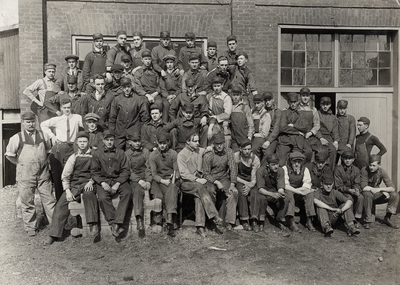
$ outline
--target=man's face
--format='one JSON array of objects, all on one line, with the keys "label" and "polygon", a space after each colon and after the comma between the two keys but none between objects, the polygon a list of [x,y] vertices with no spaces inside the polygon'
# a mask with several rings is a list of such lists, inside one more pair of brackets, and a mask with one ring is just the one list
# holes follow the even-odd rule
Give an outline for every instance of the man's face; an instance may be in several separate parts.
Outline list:
[{"label": "man's face", "polygon": [[225,74],[227,72],[228,68],[228,61],[226,60],[221,60],[218,65],[222,73]]},{"label": "man's face", "polygon": [[114,78],[115,79],[118,81],[121,79],[122,73],[121,71],[117,70],[116,70],[112,72],[112,75]]},{"label": "man's face", "polygon": [[160,110],[156,109],[152,109],[150,114],[152,119],[154,122],[158,122],[161,118],[162,116],[162,112],[161,114]]},{"label": "man's face", "polygon": [[186,38],[188,39],[185,39],[187,47],[191,48],[194,47],[195,41],[196,40],[192,39]]},{"label": "man's face", "polygon": [[215,47],[209,47],[208,46],[207,51],[208,56],[212,57],[213,56],[216,54],[217,50],[217,48]]},{"label": "man's face", "polygon": [[213,83],[212,86],[215,93],[217,94],[221,93],[222,89],[222,84],[220,83]]},{"label": "man's face", "polygon": [[76,68],[77,62],[75,59],[68,59],[67,62],[69,68],[74,69]]},{"label": "man's face", "polygon": [[162,151],[166,151],[168,148],[168,143],[170,142],[166,141],[161,141],[163,142],[157,142],[159,150]]},{"label": "man's face", "polygon": [[127,142],[130,147],[136,150],[139,150],[141,147],[141,141],[136,139],[134,140],[128,140]]},{"label": "man's face", "polygon": [[130,84],[131,85],[126,85],[122,86],[122,89],[125,96],[129,96],[132,90],[132,85]]},{"label": "man's face", "polygon": [[323,183],[323,187],[324,191],[329,192],[331,192],[333,188],[333,184],[334,186],[333,182],[332,184],[327,184]]},{"label": "man's face", "polygon": [[95,130],[97,127],[97,121],[96,121],[92,119],[88,119],[90,120],[86,120],[86,124],[89,130]]},{"label": "man's face", "polygon": [[95,41],[94,39],[94,44],[95,48],[100,49],[103,47],[104,40],[102,39],[96,39]]},{"label": "man's face", "polygon": [[67,84],[69,91],[76,91],[77,89],[77,84],[75,83],[69,83]]},{"label": "man's face", "polygon": [[277,163],[271,162],[273,163],[268,163],[267,165],[270,170],[275,173],[278,172],[279,166],[279,164]]},{"label": "man's face", "polygon": [[310,100],[310,95],[308,94],[302,94],[300,95],[301,101],[303,104],[308,104]]},{"label": "man's face", "polygon": [[30,132],[33,132],[35,129],[36,124],[35,120],[24,120],[22,121],[23,129],[24,129]]},{"label": "man's face", "polygon": [[110,149],[111,148],[114,146],[114,142],[115,138],[112,136],[110,137],[104,138],[103,141],[104,145],[108,148]]},{"label": "man's face", "polygon": [[189,65],[192,70],[197,70],[199,67],[199,61],[198,59],[194,59],[189,61]]},{"label": "man's face", "polygon": [[232,92],[232,96],[231,94],[233,104],[235,105],[239,103],[241,99],[241,94],[233,93]]},{"label": "man's face", "polygon": [[142,62],[145,67],[150,67],[152,62],[151,57],[144,57],[143,59],[142,57]]},{"label": "man's face", "polygon": [[129,61],[122,61],[121,64],[124,68],[126,70],[130,69],[131,66],[131,62]]},{"label": "man's face", "polygon": [[318,169],[318,170],[322,170],[324,167],[326,163],[325,161],[318,161],[317,163],[316,161],[316,165]]},{"label": "man's face", "polygon": [[321,103],[321,108],[323,112],[328,112],[329,108],[330,110],[331,104],[323,103],[322,105]]},{"label": "man's face", "polygon": [[120,35],[117,37],[117,41],[120,46],[124,46],[127,40],[127,36],[125,35]]},{"label": "man's face", "polygon": [[239,67],[240,67],[244,66],[247,62],[247,60],[245,56],[244,55],[240,55],[237,59],[237,63]]},{"label": "man's face", "polygon": [[160,41],[163,46],[166,47],[170,44],[170,38],[161,38]]},{"label": "man's face", "polygon": [[85,137],[81,137],[77,139],[77,145],[80,150],[84,150],[87,149],[88,145],[88,141],[89,142],[87,138]]},{"label": "man's face", "polygon": [[237,47],[237,43],[236,40],[231,40],[227,42],[227,44],[228,48],[231,52],[236,51]]},{"label": "man's face", "polygon": [[136,47],[140,47],[142,43],[143,40],[138,36],[134,36],[133,39],[133,46]]},{"label": "man's face", "polygon": [[189,147],[192,149],[196,150],[199,149],[199,136],[195,135],[196,136],[193,136],[189,143]]},{"label": "man's face", "polygon": [[299,171],[300,171],[302,163],[302,160],[301,160],[295,159],[297,160],[291,160],[291,163],[294,170],[298,172]]},{"label": "man's face", "polygon": [[64,115],[70,115],[71,113],[71,103],[66,103],[68,104],[65,104],[61,106],[61,110]]},{"label": "man's face", "polygon": [[187,86],[187,91],[189,95],[191,95],[195,93],[196,86],[194,85],[192,86]]},{"label": "man's face", "polygon": [[264,101],[259,101],[261,102],[254,102],[256,110],[258,111],[262,110],[263,107],[264,109],[265,103]]},{"label": "man's face", "polygon": [[174,60],[170,59],[169,59],[167,60],[166,61],[166,65],[167,69],[171,70],[174,69],[175,64]]},{"label": "man's face", "polygon": [[297,100],[289,100],[289,108],[293,110],[295,110],[297,107],[299,103],[299,101]]},{"label": "man's face", "polygon": [[218,152],[219,152],[223,151],[225,143],[226,142],[221,142],[223,143],[213,143],[213,147],[215,151],[216,150]]},{"label": "man's face", "polygon": [[104,79],[95,79],[95,87],[97,92],[101,93],[105,90],[104,89],[105,84]]},{"label": "man's face", "polygon": [[371,172],[375,172],[379,169],[380,165],[381,164],[377,161],[373,162],[368,164],[370,165],[368,166],[370,171]]},{"label": "man's face", "polygon": [[369,126],[366,124],[363,123],[365,122],[358,121],[357,123],[357,127],[360,133],[361,133],[367,130]]},{"label": "man's face", "polygon": [[46,76],[50,79],[54,79],[56,70],[54,69],[48,69],[44,72]]},{"label": "man's face", "polygon": [[246,147],[242,148],[240,148],[240,151],[243,157],[247,158],[250,157],[252,150],[252,149],[251,145],[247,145]]},{"label": "man's face", "polygon": [[343,158],[342,160],[344,164],[348,167],[352,165],[354,161],[354,158]]},{"label": "man's face", "polygon": [[186,120],[191,120],[193,117],[194,113],[191,111],[182,111],[182,113]]},{"label": "man's face", "polygon": [[338,108],[337,111],[338,109],[338,114],[341,116],[345,116],[347,112],[347,108]]},{"label": "man's face", "polygon": [[274,99],[269,99],[271,100],[266,100],[265,103],[267,108],[272,108],[274,104]]}]

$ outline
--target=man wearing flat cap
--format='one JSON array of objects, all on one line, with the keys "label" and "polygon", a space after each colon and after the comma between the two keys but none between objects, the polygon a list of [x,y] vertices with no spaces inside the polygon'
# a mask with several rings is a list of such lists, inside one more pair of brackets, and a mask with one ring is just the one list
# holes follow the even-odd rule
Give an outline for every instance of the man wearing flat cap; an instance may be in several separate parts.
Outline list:
[{"label": "man wearing flat cap", "polygon": [[23,94],[27,96],[32,102],[31,107],[30,106],[31,111],[35,113],[38,118],[39,123],[49,119],[52,116],[48,113],[48,109],[44,105],[46,97],[48,91],[55,91],[55,84],[56,80],[55,78],[56,68],[56,64],[46,63],[44,66],[44,72],[45,76],[41,79],[37,80],[29,86],[23,91]]},{"label": "man wearing flat cap", "polygon": [[207,72],[205,69],[201,69],[199,63],[200,65],[199,54],[197,53],[191,53],[188,57],[188,64],[190,68],[183,74],[182,81],[182,91],[183,93],[187,92],[186,81],[186,80],[191,79],[195,82],[196,88],[197,92],[198,90],[199,95],[206,95],[206,82]]},{"label": "man wearing flat cap", "polygon": [[355,148],[355,159],[354,163],[360,170],[364,167],[368,166],[368,161],[371,154],[372,149],[374,146],[379,149],[378,156],[382,157],[387,151],[386,147],[383,144],[379,139],[379,138],[373,135],[369,132],[370,120],[366,117],[360,117],[357,121],[357,126],[359,133],[356,137]]},{"label": "man wearing flat cap", "polygon": [[133,72],[134,68],[132,66],[132,60],[131,56],[127,55],[122,55],[121,58],[121,64],[123,68],[123,72],[122,73],[121,78],[127,77],[131,79],[133,82]]},{"label": "man wearing flat cap", "polygon": [[254,96],[253,101],[255,106],[252,113],[252,117],[254,124],[254,136],[252,140],[252,144],[254,153],[261,159],[263,158],[263,154],[262,149],[266,141],[267,137],[270,132],[271,124],[271,116],[265,108],[265,102],[263,97],[259,94]]},{"label": "man wearing flat cap", "polygon": [[341,156],[342,161],[340,165],[336,165],[335,169],[334,174],[335,185],[336,189],[343,193],[343,195],[353,201],[353,211],[357,220],[360,221],[363,213],[363,209],[364,197],[363,198],[360,182],[360,169],[353,164],[354,160],[354,155],[352,151],[344,151]]},{"label": "man wearing flat cap", "polygon": [[322,227],[324,233],[326,237],[330,237],[333,232],[333,227],[337,222],[339,218],[343,219],[349,236],[354,236],[360,234],[360,231],[354,225],[355,220],[352,207],[353,204],[351,200],[346,197],[334,187],[334,179],[329,173],[325,173],[322,178],[322,187],[314,193],[314,202],[316,206],[318,218]]},{"label": "man wearing flat cap", "polygon": [[104,129],[98,123],[100,119],[100,116],[94,113],[89,113],[84,116],[85,125],[85,129],[87,130],[89,137],[89,146],[92,150],[92,151],[96,150],[100,148],[102,144],[103,136]]},{"label": "man wearing flat cap", "polygon": [[123,77],[120,81],[123,93],[118,96],[117,95],[111,104],[109,122],[109,129],[115,132],[115,141],[114,143],[115,147],[125,150],[126,140],[127,133],[139,132],[144,124],[149,120],[149,111],[148,113],[149,105],[148,100],[142,96],[139,96],[133,89],[133,85],[131,79],[127,77]]},{"label": "man wearing flat cap", "polygon": [[[105,74],[105,90],[107,91],[111,91],[117,95],[118,93],[122,93],[121,80],[124,74],[125,69],[124,68],[121,64],[114,64],[113,66],[112,64],[110,71]],[[121,56],[121,60],[124,56],[130,56],[125,54]]]},{"label": "man wearing flat cap", "polygon": [[117,44],[107,51],[106,69],[108,73],[109,72],[114,64],[120,64],[121,62],[121,57],[124,53],[125,54],[129,55],[129,50],[130,52],[131,47],[129,43],[127,43],[127,35],[126,31],[121,30],[116,33]]},{"label": "man wearing flat cap", "polygon": [[353,148],[356,136],[356,123],[355,119],[351,114],[347,114],[348,102],[347,100],[339,100],[337,103],[337,111],[336,118],[337,116],[339,135],[340,139],[337,153],[338,153],[336,160],[337,162],[339,159],[339,155],[342,155],[346,151],[351,151]]},{"label": "man wearing flat cap", "polygon": [[[249,138],[242,141],[238,153],[237,151],[234,155],[238,170],[236,187],[238,191],[238,208],[239,218],[244,230],[249,231],[253,230],[257,233],[259,230],[258,220],[259,218],[259,206],[260,204],[258,190],[256,186],[256,172],[260,166],[260,159],[252,152],[251,141]],[[251,226],[248,224],[250,219]],[[250,216],[249,213],[249,208],[250,210]]]},{"label": "man wearing flat cap", "polygon": [[258,169],[256,173],[256,179],[258,192],[260,196],[258,205],[260,230],[263,230],[267,205],[269,205],[273,210],[275,214],[275,226],[282,230],[286,230],[285,223],[285,219],[290,221],[291,217],[287,213],[288,204],[294,204],[293,195],[285,195],[288,193],[285,189],[285,172],[279,165],[279,157],[275,154],[266,157],[266,164]]},{"label": "man wearing flat cap", "polygon": [[[106,130],[103,134],[103,146],[93,153],[91,166],[92,178],[96,184],[99,204],[106,220],[110,225],[113,236],[118,237],[124,230],[123,225],[128,207],[131,203],[132,195],[132,191],[129,184],[130,170],[127,157],[124,151],[115,147],[114,144],[115,135],[112,131]],[[120,200],[117,209],[115,209],[112,203],[112,199],[119,196]]]},{"label": "man wearing flat cap", "polygon": [[218,59],[218,63],[217,67],[210,71],[207,75],[204,88],[207,93],[211,92],[213,90],[212,87],[212,83],[215,77],[220,77],[224,79],[223,86],[222,90],[227,93],[228,93],[232,86],[231,85],[233,75],[228,68],[228,59],[224,56],[220,56]]},{"label": "man wearing flat cap", "polygon": [[178,57],[178,68],[183,71],[186,72],[190,69],[192,68],[189,63],[192,54],[195,54],[199,61],[199,68],[202,70],[207,70],[208,68],[208,63],[205,55],[204,54],[203,50],[201,47],[195,46],[196,37],[194,33],[192,32],[188,32],[185,34],[185,38],[186,46],[182,47],[180,50]]},{"label": "man wearing flat cap", "polygon": [[98,204],[94,182],[91,177],[91,164],[92,154],[89,145],[89,137],[88,133],[81,131],[76,135],[76,143],[78,150],[68,158],[61,176],[64,191],[62,194],[55,207],[49,231],[49,237],[45,244],[50,245],[57,239],[62,238],[64,226],[67,222],[70,212],[67,205],[71,202],[76,201],[80,203],[82,198],[84,204],[86,221],[90,228],[91,234],[95,238],[95,242],[99,241],[99,230],[98,223],[99,219],[98,214]]},{"label": "man wearing flat cap", "polygon": [[308,168],[310,172],[311,177],[312,189],[317,189],[321,188],[322,184],[322,177],[326,174],[333,176],[333,172],[329,164],[328,157],[328,153],[325,151],[321,151],[316,154],[315,155],[314,161],[308,164]]},{"label": "man wearing flat cap", "polygon": [[[165,77],[166,76],[165,67],[164,57],[167,55],[172,55],[176,57],[176,52],[170,38],[170,32],[168,31],[161,31],[160,34],[160,44],[154,47],[151,52],[152,61],[154,69],[155,71],[159,73],[161,77]],[[178,67],[174,72],[175,73],[183,74],[183,70],[181,73]]]},{"label": "man wearing flat cap", "polygon": [[142,65],[142,61],[141,60],[143,51],[148,50],[143,43],[143,34],[140,32],[137,31],[133,33],[133,45],[129,52],[132,59],[132,68],[135,68]]},{"label": "man wearing flat cap", "polygon": [[132,189],[133,193],[133,200],[134,212],[137,222],[138,234],[141,238],[145,236],[144,220],[144,195],[145,191],[150,191],[152,179],[151,172],[148,160],[150,153],[148,149],[142,147],[141,138],[140,133],[135,131],[127,134],[127,149],[125,153],[127,157],[130,170],[130,185]]},{"label": "man wearing flat cap", "polygon": [[52,187],[49,170],[47,157],[48,146],[41,131],[36,130],[36,120],[34,112],[26,112],[21,115],[21,132],[18,133],[11,137],[7,146],[5,156],[9,161],[17,166],[16,175],[17,187],[21,201],[22,214],[22,218],[24,225],[24,229],[29,236],[35,236],[37,229],[36,209],[34,203],[34,196],[36,188],[40,196],[48,222],[52,220],[53,211],[56,201],[52,193]]},{"label": "man wearing flat cap", "polygon": [[157,136],[162,130],[166,124],[163,120],[163,109],[161,105],[157,103],[155,103],[150,106],[150,120],[146,123],[144,123],[141,129],[141,136],[143,147],[147,149],[151,152],[157,149]]},{"label": "man wearing flat cap", "polygon": [[[396,213],[399,202],[399,194],[387,173],[381,166],[381,157],[378,155],[371,155],[369,158],[369,165],[361,169],[361,183],[362,194],[364,197],[364,209],[365,213],[364,228],[369,229],[373,221],[372,215],[374,211],[373,207],[377,204],[382,204],[387,203],[386,213],[383,222],[390,227],[395,229],[399,229],[399,226],[395,224],[391,219],[392,215]],[[383,181],[386,187],[380,186]]]},{"label": "man wearing flat cap", "polygon": [[263,97],[265,102],[265,109],[269,114],[271,118],[270,128],[266,140],[262,146],[263,151],[266,157],[267,157],[275,153],[278,142],[280,119],[281,121],[282,110],[278,108],[275,104],[274,99],[272,92],[268,91],[263,93]]},{"label": "man wearing flat cap", "polygon": [[299,206],[304,206],[307,220],[305,225],[308,230],[315,231],[312,220],[315,215],[315,211],[313,199],[313,190],[311,190],[311,178],[309,170],[305,165],[305,155],[304,155],[298,151],[295,151],[290,154],[287,164],[281,168],[283,168],[285,175],[285,185],[286,195],[293,196],[289,199],[294,199],[295,203],[290,203],[288,207],[286,216],[289,227],[292,231],[300,232],[294,221],[295,209],[295,204],[304,204]]},{"label": "man wearing flat cap", "polygon": [[[82,69],[82,73],[84,84],[82,90],[85,91],[88,84],[94,82],[94,76],[97,74],[104,74],[106,71],[106,66],[107,54],[103,46],[104,42],[102,33],[94,33],[93,36],[93,50],[88,53],[85,57],[84,63]],[[87,90],[86,93],[90,93]]]},{"label": "man wearing flat cap", "polygon": [[167,55],[162,59],[165,63],[164,72],[165,70],[165,76],[161,77],[161,80],[164,82],[165,88],[168,93],[167,99],[170,104],[172,104],[172,101],[181,93],[182,87],[182,76],[179,71],[179,70],[176,66],[176,57],[173,55]]},{"label": "man wearing flat cap", "polygon": [[231,35],[227,37],[226,41],[228,49],[229,50],[227,50],[221,54],[221,56],[225,56],[228,60],[229,70],[233,73],[235,69],[237,61],[236,54],[237,56],[237,38],[235,35]]},{"label": "man wearing flat cap", "polygon": [[68,80],[71,76],[77,79],[77,90],[78,92],[82,91],[83,83],[83,77],[82,70],[78,67],[79,57],[76,55],[72,54],[65,57],[65,61],[66,61],[68,66],[63,70],[62,70],[55,83],[54,90],[55,93],[60,93],[58,92],[63,91],[67,93],[70,91],[68,85]]},{"label": "man wearing flat cap", "polygon": [[205,153],[203,160],[203,169],[204,177],[207,181],[207,187],[213,189],[217,192],[217,205],[220,205],[219,210],[221,218],[225,217],[226,229],[231,231],[236,221],[236,211],[238,199],[238,191],[236,188],[238,168],[232,149],[226,147],[225,136],[221,133],[216,133],[212,139],[212,151]]},{"label": "man wearing flat cap", "polygon": [[217,43],[214,41],[208,41],[207,44],[207,53],[206,58],[208,65],[208,71],[210,72],[215,68],[217,67],[218,63],[217,47]]}]

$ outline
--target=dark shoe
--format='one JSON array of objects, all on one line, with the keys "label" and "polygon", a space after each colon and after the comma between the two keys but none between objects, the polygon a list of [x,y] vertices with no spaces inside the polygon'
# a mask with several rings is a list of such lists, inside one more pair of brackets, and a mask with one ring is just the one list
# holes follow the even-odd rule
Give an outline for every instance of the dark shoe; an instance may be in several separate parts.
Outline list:
[{"label": "dark shoe", "polygon": [[281,231],[286,231],[287,229],[284,224],[278,221],[277,220],[276,225]]},{"label": "dark shoe", "polygon": [[356,228],[354,224],[350,225],[348,227],[348,235],[350,236],[354,236],[360,234],[360,231]]},{"label": "dark shoe", "polygon": [[255,219],[253,219],[251,223],[251,226],[254,232],[257,233],[260,231],[260,226],[259,228],[258,221]]},{"label": "dark shoe", "polygon": [[223,219],[218,216],[215,216],[213,219],[213,220],[216,225],[222,225],[223,221]]},{"label": "dark shoe", "polygon": [[43,242],[44,247],[45,246],[48,246],[52,244],[55,240],[56,239],[50,236]]},{"label": "dark shoe", "polygon": [[125,230],[121,228],[120,228],[118,224],[113,224],[111,227],[111,231],[113,236],[116,237],[118,237],[121,232]]},{"label": "dark shoe", "polygon": [[313,232],[317,231],[316,230],[313,225],[312,220],[309,218],[307,218],[306,227],[307,229]]},{"label": "dark shoe", "polygon": [[290,230],[296,232],[300,232],[300,230],[296,224],[293,217],[290,217],[288,220],[288,225]]},{"label": "dark shoe", "polygon": [[370,223],[364,223],[363,225],[364,229],[370,229]]},{"label": "dark shoe", "polygon": [[101,241],[101,235],[99,231],[97,234],[98,235],[95,235],[93,239],[93,243],[97,243]]},{"label": "dark shoe", "polygon": [[90,235],[94,237],[98,235],[99,233],[99,229],[98,224],[91,224],[90,227],[91,228]]},{"label": "dark shoe", "polygon": [[250,227],[250,225],[246,222],[244,222],[243,225],[242,224],[244,230],[247,231],[252,231],[252,227]]},{"label": "dark shoe", "polygon": [[334,231],[330,224],[327,223],[323,228],[324,229],[325,237],[331,237],[331,235],[332,235]]},{"label": "dark shoe", "polygon": [[201,237],[206,238],[205,230],[204,227],[197,227],[196,233],[201,236]]},{"label": "dark shoe", "polygon": [[214,222],[211,226],[211,229],[216,233],[220,235],[224,234],[223,233],[223,231],[220,224],[215,223],[215,220]]},{"label": "dark shoe", "polygon": [[233,228],[231,224],[229,223],[227,223],[226,228],[227,231],[232,231]]},{"label": "dark shoe", "polygon": [[264,221],[260,221],[259,227],[259,231],[262,232],[264,231]]},{"label": "dark shoe", "polygon": [[82,229],[78,228],[72,228],[70,232],[71,234],[71,236],[76,237],[82,236]]},{"label": "dark shoe", "polygon": [[167,226],[168,230],[167,235],[171,237],[175,237],[176,236],[174,228],[173,229],[173,224],[168,224]]},{"label": "dark shoe", "polygon": [[384,223],[390,227],[394,229],[399,229],[399,226],[395,225],[389,218],[385,217],[383,221],[383,223]]},{"label": "dark shoe", "polygon": [[137,219],[137,225],[138,235],[140,238],[144,238],[145,236],[145,229],[142,217],[138,216]]}]

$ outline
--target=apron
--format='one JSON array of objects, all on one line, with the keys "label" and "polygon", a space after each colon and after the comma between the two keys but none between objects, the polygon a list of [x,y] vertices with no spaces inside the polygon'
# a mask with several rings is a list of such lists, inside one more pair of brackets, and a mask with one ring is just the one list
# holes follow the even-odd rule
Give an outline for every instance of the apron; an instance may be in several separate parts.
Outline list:
[{"label": "apron", "polygon": [[[210,101],[210,105],[209,110],[211,115],[218,115],[224,113],[224,102],[223,100],[219,98],[215,98],[212,96],[211,95]],[[214,126],[213,131],[212,130],[213,134],[214,135],[218,133],[223,133],[222,123],[216,123]]]},{"label": "apron", "polygon": [[355,144],[355,158],[354,165],[355,165],[361,170],[363,167],[368,166],[369,155],[367,151],[366,144],[366,142],[370,139],[371,135],[370,133],[369,135],[363,144]]},{"label": "apron", "polygon": [[[36,102],[32,102],[30,107],[31,111],[37,115],[39,122],[40,123],[46,120],[50,119],[50,115],[48,113],[48,109],[44,106],[39,106]],[[46,99],[50,98],[46,98],[47,94],[47,91],[53,91],[53,85],[49,86],[46,83],[44,79],[42,79],[44,87],[44,90],[39,90],[37,95],[36,98],[43,103]]]},{"label": "apron", "polygon": [[242,112],[232,112],[231,115],[231,131],[232,139],[236,141],[236,142],[239,146],[247,139],[248,131],[248,125],[245,114],[244,113],[244,105],[242,105]]},{"label": "apron", "polygon": [[288,173],[290,185],[295,188],[298,188],[302,186],[303,184],[303,180],[305,169],[305,168],[306,167],[302,166],[299,174],[296,174],[292,168],[290,167],[288,167]]},{"label": "apron", "polygon": [[71,181],[71,189],[70,189],[72,193],[78,202],[80,202],[80,196],[83,192],[85,184],[88,182],[91,176],[91,172],[90,168],[91,162],[91,155],[88,155],[84,156],[77,156],[75,162],[73,174],[70,183]]},{"label": "apron", "polygon": [[255,119],[253,120],[254,122],[254,127],[255,131],[253,132],[258,133],[261,131],[259,131],[260,127],[260,123],[261,119],[269,112],[264,112],[260,117],[259,119]]},{"label": "apron", "polygon": [[[238,164],[238,177],[239,177],[244,180],[250,182],[251,180],[251,178],[252,166],[246,166],[241,160]],[[254,160],[254,155],[252,155],[252,164]]]}]

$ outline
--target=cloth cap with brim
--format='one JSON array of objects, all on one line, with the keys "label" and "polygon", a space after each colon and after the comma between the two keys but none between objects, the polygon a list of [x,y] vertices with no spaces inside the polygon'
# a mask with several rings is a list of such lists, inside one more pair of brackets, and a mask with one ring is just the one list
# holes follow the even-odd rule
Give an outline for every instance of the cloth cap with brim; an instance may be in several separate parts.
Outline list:
[{"label": "cloth cap with brim", "polygon": [[370,120],[366,117],[361,117],[356,121],[360,122],[364,122],[362,123],[366,124],[370,125]]},{"label": "cloth cap with brim", "polygon": [[231,89],[231,93],[236,95],[240,95],[242,94],[242,90],[241,88],[237,86],[233,86]]},{"label": "cloth cap with brim", "polygon": [[103,39],[103,34],[99,33],[94,33],[92,37],[93,39],[94,40],[99,39]]},{"label": "cloth cap with brim", "polygon": [[35,120],[35,114],[33,112],[29,111],[27,112],[26,112],[21,115],[21,119],[24,120]]},{"label": "cloth cap with brim", "polygon": [[315,153],[315,161],[318,162],[323,163],[321,162],[326,162],[328,157],[328,154],[326,152],[322,151],[320,153],[319,151],[316,155]]},{"label": "cloth cap with brim", "polygon": [[339,100],[337,103],[337,108],[344,109],[346,109],[348,106],[348,101],[346,100]]},{"label": "cloth cap with brim", "polygon": [[176,56],[169,54],[167,56],[166,54],[163,58],[163,61],[171,60],[175,61],[176,60]]},{"label": "cloth cap with brim", "polygon": [[124,69],[121,64],[114,64],[113,66],[112,64],[111,71],[112,72],[116,72],[114,71],[121,72],[124,70]]},{"label": "cloth cap with brim", "polygon": [[76,84],[78,80],[76,76],[68,76],[67,79],[67,84]]},{"label": "cloth cap with brim", "polygon": [[303,95],[304,94],[305,95],[309,95],[310,93],[310,89],[308,87],[304,87],[300,89],[300,94]]},{"label": "cloth cap with brim", "polygon": [[189,78],[185,81],[187,87],[191,87],[195,85],[195,81],[193,79]]},{"label": "cloth cap with brim", "polygon": [[132,80],[128,77],[123,77],[122,79],[121,77],[120,84],[122,86],[131,86],[132,84]]},{"label": "cloth cap with brim", "polygon": [[158,134],[157,137],[157,141],[160,143],[166,142],[170,140],[170,136],[169,134],[165,132],[162,132]]},{"label": "cloth cap with brim", "polygon": [[151,52],[148,50],[144,50],[146,51],[143,51],[141,56],[143,57],[141,58],[151,57]]},{"label": "cloth cap with brim", "polygon": [[195,39],[196,37],[194,33],[192,32],[187,32],[185,35],[185,39]]},{"label": "cloth cap with brim", "polygon": [[326,105],[331,104],[331,98],[327,97],[322,97],[320,103],[323,104],[328,104]]},{"label": "cloth cap with brim", "polygon": [[128,133],[126,137],[127,137],[128,140],[135,141],[139,141],[141,140],[141,136],[139,132],[131,132],[133,133]]},{"label": "cloth cap with brim", "polygon": [[376,162],[381,163],[381,156],[377,155],[371,155],[369,158],[369,163],[371,163]]},{"label": "cloth cap with brim", "polygon": [[298,160],[303,160],[301,161],[305,160],[305,156],[301,153],[297,151],[294,152],[289,155],[289,159],[293,161]]},{"label": "cloth cap with brim", "polygon": [[217,43],[214,41],[209,41],[207,44],[208,49],[210,47],[217,47]]},{"label": "cloth cap with brim", "polygon": [[109,137],[115,137],[114,131],[113,133],[111,130],[106,130],[105,132],[104,130],[103,137],[105,139]]},{"label": "cloth cap with brim", "polygon": [[330,173],[324,173],[322,177],[322,180],[323,184],[328,185],[332,185],[334,183],[334,179],[332,174]]},{"label": "cloth cap with brim", "polygon": [[341,157],[344,159],[353,159],[354,157],[354,155],[352,151],[344,151]]},{"label": "cloth cap with brim", "polygon": [[267,157],[267,162],[270,163],[279,163],[279,157],[275,154],[273,154]]},{"label": "cloth cap with brim", "polygon": [[200,55],[197,53],[191,53],[189,56],[189,61],[194,60],[199,60],[200,59]]},{"label": "cloth cap with brim", "polygon": [[244,56],[247,60],[248,58],[248,54],[245,52],[238,52],[236,55],[236,59],[237,59],[241,56]]},{"label": "cloth cap with brim", "polygon": [[264,99],[262,95],[258,94],[256,94],[255,96],[254,94],[253,101],[255,103],[259,103],[264,101]]},{"label": "cloth cap with brim", "polygon": [[188,113],[193,113],[194,111],[194,105],[191,103],[187,103],[183,105],[182,110],[183,112]]},{"label": "cloth cap with brim", "polygon": [[162,105],[157,103],[152,103],[154,104],[151,104],[150,108],[150,112],[152,110],[159,110],[161,113],[163,109],[163,106]]},{"label": "cloth cap with brim", "polygon": [[298,101],[298,97],[299,98],[297,93],[291,92],[287,94],[287,97],[288,101],[293,102]]},{"label": "cloth cap with brim", "polygon": [[56,65],[51,63],[47,63],[44,65],[44,69],[45,71],[49,69],[56,69]]},{"label": "cloth cap with brim", "polygon": [[86,114],[84,118],[86,122],[86,120],[91,120],[98,121],[100,120],[100,116],[95,113],[89,113],[87,114]]},{"label": "cloth cap with brim", "polygon": [[217,133],[219,134],[215,134],[213,137],[212,142],[215,144],[220,144],[225,142],[225,136],[221,133]]},{"label": "cloth cap with brim", "polygon": [[240,146],[242,148],[246,148],[244,147],[248,146],[252,144],[251,141],[251,139],[250,141],[247,137],[246,139],[244,139]]},{"label": "cloth cap with brim", "polygon": [[237,37],[233,35],[231,35],[227,37],[227,42],[234,40],[237,41]]},{"label": "cloth cap with brim", "polygon": [[142,40],[143,38],[143,34],[141,32],[135,31],[137,32],[134,32],[132,36],[134,37],[137,36],[141,38]]},{"label": "cloth cap with brim", "polygon": [[89,135],[88,133],[84,131],[81,131],[77,133],[76,139],[84,137],[88,139],[89,139]]},{"label": "cloth cap with brim", "polygon": [[264,92],[263,94],[264,100],[268,101],[273,99],[273,95],[272,92],[266,91],[268,92]]},{"label": "cloth cap with brim", "polygon": [[120,35],[124,35],[127,36],[127,35],[126,31],[122,30],[121,30],[117,32],[116,36],[119,37]]},{"label": "cloth cap with brim", "polygon": [[213,78],[212,84],[222,84],[224,82],[223,78],[222,78],[218,76],[217,76]]},{"label": "cloth cap with brim", "polygon": [[170,32],[168,31],[161,31],[160,34],[160,38],[170,38]]},{"label": "cloth cap with brim", "polygon": [[121,61],[124,62],[130,62],[131,60],[131,56],[126,54],[125,54],[121,56]]},{"label": "cloth cap with brim", "polygon": [[79,59],[79,57],[77,55],[71,54],[65,57],[65,61],[68,61],[70,59],[74,59],[76,61],[80,60]]}]

